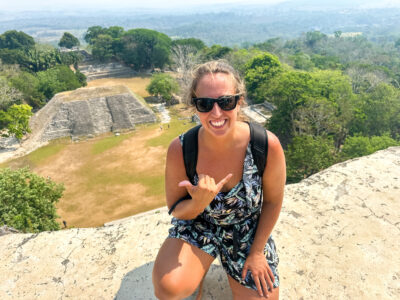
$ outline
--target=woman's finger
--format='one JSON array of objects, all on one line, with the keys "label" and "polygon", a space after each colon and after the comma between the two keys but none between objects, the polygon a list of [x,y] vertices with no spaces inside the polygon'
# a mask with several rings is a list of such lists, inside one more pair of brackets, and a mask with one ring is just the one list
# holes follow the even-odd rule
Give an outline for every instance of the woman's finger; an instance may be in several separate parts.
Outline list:
[{"label": "woman's finger", "polygon": [[257,288],[258,294],[259,292],[260,297],[263,297],[263,291],[261,286],[260,283],[259,277],[252,274],[253,278],[254,281]]},{"label": "woman's finger", "polygon": [[220,191],[225,184],[230,180],[233,175],[234,174],[230,173],[217,184],[217,190]]},{"label": "woman's finger", "polygon": [[265,296],[268,297],[268,285],[266,280],[263,275],[262,277],[261,275],[260,280],[264,293]]},{"label": "woman's finger", "polygon": [[[275,282],[275,278],[273,273],[271,269],[272,268],[268,268],[268,274],[272,284]],[[271,288],[272,290],[272,287]]]}]

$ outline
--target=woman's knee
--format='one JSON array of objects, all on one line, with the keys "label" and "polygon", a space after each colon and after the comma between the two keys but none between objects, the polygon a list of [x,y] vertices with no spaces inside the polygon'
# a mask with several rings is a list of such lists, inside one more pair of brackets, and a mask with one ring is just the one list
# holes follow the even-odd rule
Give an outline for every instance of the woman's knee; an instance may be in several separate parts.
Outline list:
[{"label": "woman's knee", "polygon": [[154,292],[155,296],[159,299],[181,299],[189,296],[193,294],[197,287],[191,281],[186,278],[186,280],[181,278],[176,278],[173,274],[169,274],[165,275],[158,279],[157,276],[153,271],[153,280]]}]

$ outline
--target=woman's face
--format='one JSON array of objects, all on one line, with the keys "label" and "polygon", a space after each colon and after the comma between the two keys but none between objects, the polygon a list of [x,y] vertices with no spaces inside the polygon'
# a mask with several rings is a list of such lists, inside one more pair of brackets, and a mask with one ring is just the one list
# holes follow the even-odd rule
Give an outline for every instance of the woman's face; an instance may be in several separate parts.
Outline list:
[{"label": "woman's face", "polygon": [[[214,103],[213,109],[209,112],[204,113],[202,112],[197,112],[203,127],[210,133],[216,136],[220,136],[224,135],[234,127],[237,119],[237,115],[240,105],[238,103],[235,109],[229,111],[225,111],[220,108],[217,103]],[[224,73],[215,73],[211,74],[207,74],[202,77],[198,83],[195,93],[198,98],[204,97],[211,98],[217,98],[226,95],[234,95],[236,91],[232,77]]]}]

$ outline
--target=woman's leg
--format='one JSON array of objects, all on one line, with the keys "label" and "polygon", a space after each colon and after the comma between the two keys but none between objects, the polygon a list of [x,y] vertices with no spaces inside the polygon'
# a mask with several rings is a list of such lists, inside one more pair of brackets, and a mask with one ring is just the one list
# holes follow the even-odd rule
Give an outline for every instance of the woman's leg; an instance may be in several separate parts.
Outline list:
[{"label": "woman's leg", "polygon": [[234,300],[240,300],[244,299],[253,300],[254,299],[261,300],[259,299],[277,300],[279,299],[279,287],[273,288],[271,292],[270,290],[268,293],[268,298],[262,297],[260,297],[257,291],[250,288],[248,288],[242,285],[234,279],[231,276],[227,275],[228,279],[233,295]]},{"label": "woman's leg", "polygon": [[203,278],[214,258],[214,257],[194,246],[182,240],[174,238],[167,238],[160,249],[155,262],[153,270],[153,284],[156,297],[160,299],[181,299],[190,296],[195,290]]}]

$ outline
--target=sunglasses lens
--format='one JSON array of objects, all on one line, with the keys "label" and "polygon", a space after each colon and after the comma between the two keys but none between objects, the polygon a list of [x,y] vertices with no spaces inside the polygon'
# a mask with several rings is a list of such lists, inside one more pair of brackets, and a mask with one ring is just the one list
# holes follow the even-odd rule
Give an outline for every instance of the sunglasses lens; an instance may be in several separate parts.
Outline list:
[{"label": "sunglasses lens", "polygon": [[210,112],[213,108],[215,102],[218,102],[217,103],[221,109],[227,111],[235,109],[236,106],[239,99],[240,99],[240,95],[229,95],[227,96],[222,96],[217,99],[211,98],[193,98],[196,107],[199,112]]},{"label": "sunglasses lens", "polygon": [[198,98],[196,102],[196,107],[199,112],[208,112],[212,110],[214,102],[210,99],[204,98]]},{"label": "sunglasses lens", "polygon": [[236,102],[237,104],[236,97],[234,96],[222,96],[224,97],[220,97],[218,103],[221,108],[222,109],[227,111],[232,110],[236,107]]}]

